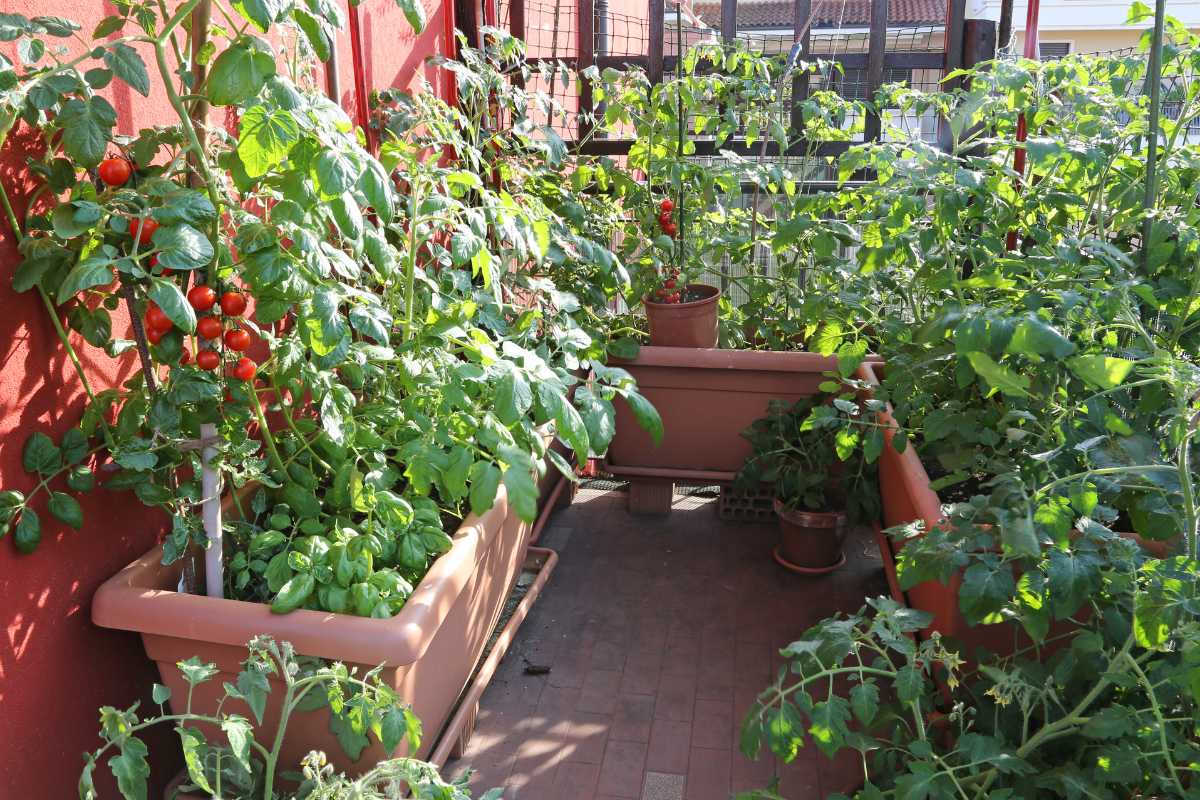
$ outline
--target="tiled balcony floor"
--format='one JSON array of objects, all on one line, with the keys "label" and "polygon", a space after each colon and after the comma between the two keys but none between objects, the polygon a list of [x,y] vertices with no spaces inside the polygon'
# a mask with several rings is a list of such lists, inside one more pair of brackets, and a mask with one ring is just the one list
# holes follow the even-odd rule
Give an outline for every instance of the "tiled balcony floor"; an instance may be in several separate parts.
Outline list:
[{"label": "tiled balcony floor", "polygon": [[[506,800],[727,800],[734,792],[763,787],[778,770],[782,795],[789,800],[816,798],[852,787],[859,768],[853,760],[832,762],[809,747],[790,765],[777,765],[768,755],[750,762],[736,748],[740,719],[782,661],[776,652],[815,622],[839,610],[856,610],[867,596],[887,593],[882,567],[868,531],[858,531],[846,542],[847,566],[824,578],[791,575],[772,561],[775,525],[724,522],[717,518],[715,501],[677,495],[669,517],[632,517],[625,511],[625,494],[583,488],[571,507],[552,517],[539,544],[557,550],[562,559],[482,699],[476,729],[463,758],[448,763],[447,775],[472,766],[476,797],[489,787],[503,786]],[[529,667],[550,667],[549,674],[525,674]]]}]

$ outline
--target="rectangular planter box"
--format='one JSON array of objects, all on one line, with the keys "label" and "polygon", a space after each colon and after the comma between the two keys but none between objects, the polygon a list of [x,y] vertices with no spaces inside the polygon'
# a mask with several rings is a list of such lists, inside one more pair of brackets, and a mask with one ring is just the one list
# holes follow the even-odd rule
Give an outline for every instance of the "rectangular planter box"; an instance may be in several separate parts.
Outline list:
[{"label": "rectangular planter box", "polygon": [[[222,674],[195,689],[192,708],[212,712],[223,693],[222,681],[233,682],[246,655],[245,643],[260,633],[292,643],[299,654],[343,662],[364,671],[383,664],[382,679],[393,688],[423,722],[424,738],[416,756],[427,757],[474,668],[524,562],[531,527],[510,510],[503,485],[493,507],[481,516],[470,515],[456,531],[451,549],[436,560],[400,613],[389,619],[375,619],[302,609],[283,615],[273,614],[267,605],[175,592],[183,565],[161,566],[161,548],[155,548],[103,584],[93,598],[92,619],[99,626],[140,632],[147,655],[158,664],[162,682],[172,689],[172,710],[179,712],[188,692],[175,663],[193,656],[216,664]],[[295,715],[289,724],[281,761],[284,769],[294,769],[309,750],[323,749],[337,769],[359,775],[385,756],[376,742],[351,764],[328,727],[328,711]],[[262,727],[272,732],[278,720],[282,686],[274,685]]]},{"label": "rectangular planter box", "polygon": [[766,414],[770,400],[793,402],[816,393],[825,373],[837,370],[837,358],[804,352],[751,351],[643,346],[635,360],[618,363],[637,379],[639,392],[655,406],[663,420],[664,436],[661,445],[656,447],[649,433],[639,426],[626,402],[616,401],[616,434],[607,451],[606,468],[613,473],[624,476],[731,481],[753,450],[740,433]]}]

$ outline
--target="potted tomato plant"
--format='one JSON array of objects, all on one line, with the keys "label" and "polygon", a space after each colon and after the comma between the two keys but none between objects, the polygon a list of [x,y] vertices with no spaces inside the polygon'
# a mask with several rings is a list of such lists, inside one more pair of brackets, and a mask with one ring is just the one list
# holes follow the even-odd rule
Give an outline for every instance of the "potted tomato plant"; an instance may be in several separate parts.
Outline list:
[{"label": "potted tomato plant", "polygon": [[833,396],[819,395],[802,399],[792,404],[772,400],[767,416],[756,421],[744,434],[755,450],[738,474],[736,487],[751,490],[768,483],[774,490],[774,507],[779,520],[780,542],[772,554],[779,564],[798,574],[819,575],[834,571],[846,562],[842,549],[848,525],[874,521],[879,512],[878,490],[874,464],[882,449],[882,431],[862,411],[852,392]]}]

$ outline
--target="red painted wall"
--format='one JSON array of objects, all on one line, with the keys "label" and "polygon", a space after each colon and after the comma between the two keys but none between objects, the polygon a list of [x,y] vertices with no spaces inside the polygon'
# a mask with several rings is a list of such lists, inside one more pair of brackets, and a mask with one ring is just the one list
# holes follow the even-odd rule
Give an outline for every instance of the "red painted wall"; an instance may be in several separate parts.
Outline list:
[{"label": "red painted wall", "polygon": [[[163,530],[163,520],[145,509],[132,495],[97,491],[84,500],[85,527],[78,532],[55,523],[44,510],[44,498],[36,507],[43,521],[43,543],[33,555],[20,555],[8,539],[0,540],[0,619],[4,632],[0,656],[0,799],[58,800],[75,797],[82,753],[97,746],[97,708],[103,704],[125,707],[140,699],[149,705],[149,687],[157,678],[136,635],[98,629],[90,623],[90,598],[99,584],[153,545]],[[36,293],[14,294],[9,285],[18,260],[9,226],[0,221],[0,488],[30,491],[37,483],[21,466],[21,451],[28,434],[40,429],[57,438],[78,421],[84,393]],[[365,0],[360,7],[368,88],[411,85],[421,73],[434,78],[424,59],[441,49],[445,21],[440,0],[425,0],[430,24],[424,34],[415,36],[392,0]],[[83,24],[85,34],[114,9],[108,0],[0,0],[0,12],[64,16]],[[120,115],[122,132],[172,121],[161,89],[144,99],[122,86],[106,92]],[[0,154],[0,179],[20,213],[31,185],[23,166],[27,154],[38,145],[31,136],[16,134]],[[113,384],[131,371],[132,363],[118,363],[71,335],[96,389]],[[172,732],[166,729],[151,739],[154,798],[180,765]],[[349,36],[344,31],[340,39],[342,105],[353,114],[354,98]],[[118,797],[110,782],[100,783],[102,798]],[[115,330],[128,326],[127,318],[114,316]]]}]

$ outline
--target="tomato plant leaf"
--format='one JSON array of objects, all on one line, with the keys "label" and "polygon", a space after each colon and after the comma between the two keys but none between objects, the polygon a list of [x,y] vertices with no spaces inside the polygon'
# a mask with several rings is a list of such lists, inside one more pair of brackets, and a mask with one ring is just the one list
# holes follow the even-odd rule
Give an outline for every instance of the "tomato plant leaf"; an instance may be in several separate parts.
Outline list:
[{"label": "tomato plant leaf", "polygon": [[86,99],[73,98],[64,103],[57,121],[61,125],[63,146],[65,153],[81,167],[94,167],[104,158],[117,118],[116,110],[101,96],[95,95]]},{"label": "tomato plant leaf", "polygon": [[1135,362],[1125,359],[1100,355],[1084,355],[1074,357],[1068,361],[1068,365],[1072,372],[1089,384],[1102,389],[1112,389],[1121,384],[1133,369]]},{"label": "tomato plant leaf", "polygon": [[286,6],[279,0],[235,0],[232,4],[239,14],[254,25],[259,32],[266,33],[273,22],[277,20]]},{"label": "tomato plant leaf", "polygon": [[993,360],[990,356],[980,351],[970,351],[965,354],[971,367],[989,386],[1005,395],[1024,397],[1029,397],[1030,379],[1026,375],[1014,372]]},{"label": "tomato plant leaf", "polygon": [[497,416],[505,425],[512,426],[526,414],[532,406],[533,394],[528,382],[520,371],[512,369],[503,374],[497,382],[495,398],[495,411]]},{"label": "tomato plant leaf", "polygon": [[105,64],[115,76],[119,78],[144,97],[148,97],[150,92],[150,78],[145,64],[139,53],[132,47],[122,42],[117,42],[109,46],[103,58]]},{"label": "tomato plant leaf", "polygon": [[[275,56],[271,47],[265,40],[255,36],[244,36],[217,56],[211,65],[207,82],[209,99],[212,104],[220,106],[231,105],[243,105],[257,96],[267,79],[276,74]],[[248,167],[247,172],[253,177],[257,177]],[[243,133],[245,124],[243,117]]]},{"label": "tomato plant leaf", "polygon": [[662,443],[664,432],[663,422],[658,412],[648,400],[635,390],[624,389],[619,392],[628,404],[638,423],[642,428],[649,432],[656,446]]},{"label": "tomato plant leaf", "polygon": [[81,528],[83,523],[83,515],[81,506],[75,498],[68,494],[61,492],[51,492],[48,507],[53,516],[77,530]]},{"label": "tomato plant leaf", "polygon": [[33,433],[27,440],[23,452],[23,467],[28,472],[49,476],[62,466],[62,454],[51,438],[41,431]]},{"label": "tomato plant leaf", "polygon": [[489,461],[476,461],[471,467],[469,474],[470,485],[469,498],[472,513],[479,515],[483,514],[494,504],[496,495],[501,481],[501,471],[495,464]]},{"label": "tomato plant leaf", "polygon": [[113,279],[112,263],[109,259],[102,257],[90,257],[76,264],[66,276],[59,288],[57,297],[60,305],[66,302],[81,291],[97,286],[109,284]]},{"label": "tomato plant leaf", "polygon": [[426,13],[421,0],[396,0],[396,4],[403,12],[406,19],[412,28],[416,33],[420,33],[424,30],[426,23]]},{"label": "tomato plant leaf", "polygon": [[207,745],[204,736],[198,729],[179,726],[176,731],[180,738],[185,764],[189,778],[195,785],[204,791],[212,793],[213,791],[205,775],[204,767]]},{"label": "tomato plant leaf", "polygon": [[499,456],[507,465],[502,477],[503,482],[508,492],[509,502],[523,521],[532,522],[537,517],[537,506],[538,488],[534,477],[535,467],[529,454],[523,450],[512,446],[505,446],[500,448]]},{"label": "tomato plant leaf", "polygon": [[196,329],[196,318],[195,311],[176,282],[167,278],[152,277],[147,293],[150,299],[154,301],[174,324],[184,331],[190,333]]},{"label": "tomato plant leaf", "polygon": [[285,110],[268,111],[264,106],[254,106],[243,114],[241,122],[241,134],[237,147],[237,153],[248,176],[253,179],[260,177],[283,162],[293,146],[300,138],[299,126],[292,114]]},{"label": "tomato plant leaf", "polygon": [[27,554],[36,550],[41,538],[40,518],[32,508],[24,507],[20,513],[14,533],[14,542],[19,552]]},{"label": "tomato plant leaf", "polygon": [[109,759],[108,764],[117,782],[118,789],[127,800],[147,800],[147,781],[150,774],[149,764],[146,759],[147,747],[142,741],[134,736],[129,736],[121,741],[121,753]]}]

